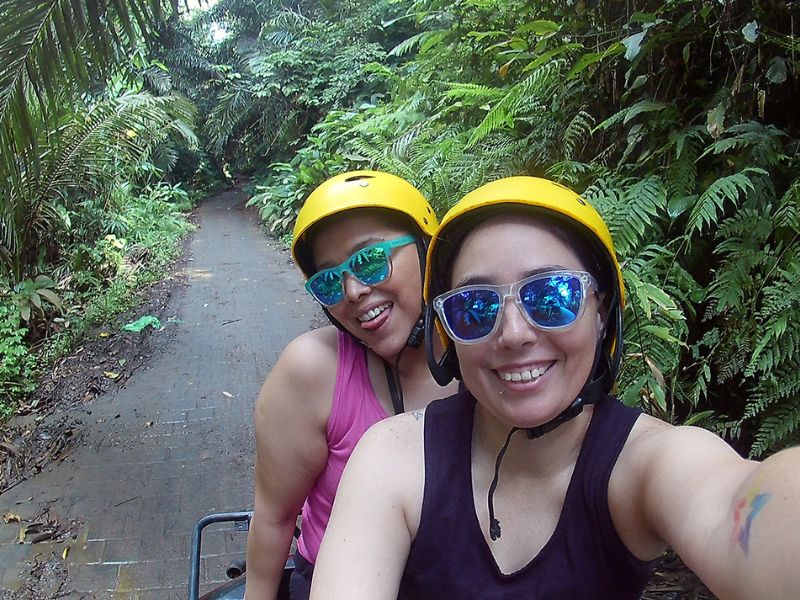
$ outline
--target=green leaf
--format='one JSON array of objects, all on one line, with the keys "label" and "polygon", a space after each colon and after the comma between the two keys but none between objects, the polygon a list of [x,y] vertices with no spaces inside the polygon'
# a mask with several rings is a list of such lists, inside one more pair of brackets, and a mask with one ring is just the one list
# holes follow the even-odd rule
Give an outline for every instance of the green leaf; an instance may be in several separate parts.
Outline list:
[{"label": "green leaf", "polygon": [[45,275],[41,274],[35,277],[34,282],[38,285],[51,287],[55,286],[55,282],[49,277]]},{"label": "green leaf", "polygon": [[642,74],[642,75],[637,76],[633,83],[629,86],[628,91],[633,91],[644,85],[648,79],[647,75]]},{"label": "green leaf", "polygon": [[642,100],[631,106],[626,113],[622,124],[626,124],[640,114],[644,113],[661,111],[668,106],[667,104],[648,100]]},{"label": "green leaf", "polygon": [[60,297],[52,290],[45,288],[37,290],[37,295],[38,294],[46,299],[54,306],[58,309],[60,309],[62,305],[62,301]]},{"label": "green leaf", "polygon": [[714,139],[718,139],[722,134],[724,130],[724,124],[728,103],[727,99],[718,104],[714,109],[710,110],[707,114],[707,129],[709,133]]},{"label": "green leaf", "polygon": [[625,52],[625,46],[620,42],[616,42],[602,52],[596,52],[588,53],[579,58],[575,64],[570,70],[567,75],[567,79],[572,79],[588,67],[607,58],[616,56]]},{"label": "green leaf", "polygon": [[668,213],[671,218],[675,219],[695,205],[696,202],[699,196],[695,194],[686,196],[675,197],[670,200],[668,204]]},{"label": "green leaf", "polygon": [[666,327],[651,325],[646,325],[642,327],[643,330],[648,332],[659,338],[672,343],[678,344],[682,346],[686,346],[682,341],[672,335],[671,331]]},{"label": "green leaf", "polygon": [[547,20],[538,20],[527,23],[518,28],[516,32],[520,36],[530,32],[538,36],[548,36],[558,32],[562,27],[553,21]]},{"label": "green leaf", "polygon": [[691,426],[704,420],[715,415],[715,412],[712,410],[708,410],[695,413],[689,415],[683,423],[684,426]]},{"label": "green leaf", "polygon": [[631,16],[629,20],[630,23],[653,23],[658,20],[656,14],[652,13],[648,13],[634,12]]},{"label": "green leaf", "polygon": [[35,306],[37,309],[41,310],[42,308],[41,298],[39,297],[38,293],[34,293],[29,296],[29,300],[31,304]]},{"label": "green leaf", "polygon": [[583,48],[582,44],[573,42],[558,47],[545,52],[538,56],[532,61],[526,65],[522,71],[523,74],[535,69],[550,61],[555,57],[569,51]]}]

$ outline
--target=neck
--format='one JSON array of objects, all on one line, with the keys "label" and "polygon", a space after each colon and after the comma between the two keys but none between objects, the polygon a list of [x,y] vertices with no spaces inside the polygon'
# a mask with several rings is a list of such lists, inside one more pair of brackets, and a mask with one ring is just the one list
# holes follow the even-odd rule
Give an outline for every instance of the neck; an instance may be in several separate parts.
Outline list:
[{"label": "neck", "polygon": [[[514,433],[502,462],[503,471],[523,470],[544,475],[550,472],[558,471],[575,461],[584,439],[593,410],[589,405],[577,416],[538,438],[529,439],[524,428]],[[507,438],[512,426],[498,419],[481,405],[476,403],[473,433],[473,455],[477,458],[483,456],[493,464]]]},{"label": "neck", "polygon": [[[424,343],[416,347],[405,346],[399,354],[400,360],[398,364],[398,355],[383,359],[392,366],[403,380],[417,377],[430,378]],[[444,348],[438,335],[434,341],[434,346],[437,353],[443,352]]]}]

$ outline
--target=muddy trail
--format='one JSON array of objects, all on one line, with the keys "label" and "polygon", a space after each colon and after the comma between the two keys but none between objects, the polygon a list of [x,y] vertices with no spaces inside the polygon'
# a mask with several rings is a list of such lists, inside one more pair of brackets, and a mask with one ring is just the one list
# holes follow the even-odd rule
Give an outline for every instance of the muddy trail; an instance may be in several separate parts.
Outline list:
[{"label": "muddy trail", "polygon": [[[0,598],[186,598],[192,528],[198,518],[209,513],[251,508],[253,455],[252,406],[260,386],[287,341],[320,322],[318,310],[306,293],[289,254],[260,230],[254,215],[243,207],[245,196],[240,190],[230,190],[204,202],[194,213],[198,228],[187,241],[184,254],[169,277],[148,290],[149,300],[134,312],[120,317],[118,326],[96,330],[74,354],[61,361],[30,401],[32,413],[14,419],[3,435],[3,488],[0,500]],[[244,551],[245,534],[219,530],[205,535],[201,580],[204,588],[225,579],[225,566]],[[119,327],[142,316],[157,316],[163,328],[148,327],[140,333],[122,333]]]}]

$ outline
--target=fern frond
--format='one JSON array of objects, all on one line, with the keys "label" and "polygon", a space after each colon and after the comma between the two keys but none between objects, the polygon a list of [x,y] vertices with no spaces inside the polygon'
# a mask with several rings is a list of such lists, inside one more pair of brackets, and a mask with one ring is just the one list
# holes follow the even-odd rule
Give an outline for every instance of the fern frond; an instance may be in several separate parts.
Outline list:
[{"label": "fern frond", "polygon": [[785,227],[794,232],[800,232],[800,178],[793,181],[782,197],[775,213],[775,225],[781,227]]},{"label": "fern frond", "polygon": [[449,30],[434,30],[421,32],[405,40],[397,45],[388,52],[388,56],[393,56],[400,57],[410,52],[416,47],[425,48],[427,44],[430,44],[440,40],[449,33]]},{"label": "fern frond", "polygon": [[571,120],[563,131],[562,144],[563,157],[568,160],[575,157],[575,151],[577,146],[584,143],[590,137],[592,128],[595,121],[593,116],[581,108]]},{"label": "fern frond", "polygon": [[704,191],[691,211],[687,227],[687,234],[703,233],[703,230],[716,224],[723,212],[725,203],[737,204],[742,196],[756,189],[750,175],[769,175],[762,168],[748,167],[738,173],[717,179]]},{"label": "fern frond", "polygon": [[599,180],[585,192],[584,197],[598,209],[605,218],[614,239],[618,252],[624,256],[630,255],[647,238],[660,228],[659,220],[666,215],[667,197],[666,188],[659,177],[653,176],[635,183],[626,189],[629,181],[615,182],[607,179]]},{"label": "fern frond", "polygon": [[767,125],[753,121],[734,125],[725,130],[725,137],[713,143],[700,155],[701,159],[710,154],[718,155],[741,151],[748,148],[758,165],[774,166],[782,159],[781,140],[788,135],[771,124]]},{"label": "fern frond", "polygon": [[559,60],[538,68],[522,81],[511,88],[506,93],[489,112],[484,119],[473,131],[467,143],[468,148],[473,146],[494,131],[505,126],[513,126],[515,116],[521,105],[525,104],[528,111],[535,105],[541,105],[548,100],[560,82],[560,76],[564,67],[564,62]]},{"label": "fern frond", "polygon": [[[797,440],[800,427],[800,396],[777,407],[771,414],[764,419],[755,436],[755,440],[750,451],[750,458],[760,457],[775,447],[789,445]],[[793,375],[794,381],[792,387],[796,392],[800,387],[800,367]],[[783,393],[781,397],[788,397]]]},{"label": "fern frond", "polygon": [[448,88],[443,97],[468,101],[472,104],[475,105],[503,98],[507,94],[507,90],[500,88],[494,88],[486,85],[463,83],[447,83]]},{"label": "fern frond", "polygon": [[594,131],[606,130],[619,123],[626,124],[639,115],[652,112],[658,112],[670,106],[669,104],[647,100],[642,100],[629,107],[623,109],[603,121],[595,127]]}]

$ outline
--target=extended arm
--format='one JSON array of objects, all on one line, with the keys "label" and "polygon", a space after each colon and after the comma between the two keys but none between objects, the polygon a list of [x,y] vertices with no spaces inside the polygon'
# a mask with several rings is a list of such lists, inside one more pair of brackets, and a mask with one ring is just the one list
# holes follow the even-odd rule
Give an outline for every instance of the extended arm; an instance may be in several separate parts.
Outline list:
[{"label": "extended arm", "polygon": [[759,599],[796,599],[800,593],[800,570],[797,565],[800,551],[800,447],[784,451],[760,463],[742,459],[720,439],[707,432],[691,428],[677,428],[662,433],[661,451],[652,468],[647,494],[651,517],[661,535],[721,600]]},{"label": "extended arm", "polygon": [[254,514],[248,536],[246,592],[247,600],[274,599],[276,595],[291,542],[298,512],[327,460],[326,426],[329,413],[336,365],[335,331],[331,348],[331,332],[320,330],[302,335],[289,344],[263,386],[256,403],[255,414],[256,453]]},{"label": "extended arm", "polygon": [[365,435],[358,444],[344,472],[337,494],[332,514],[315,567],[311,596],[312,600],[360,600],[396,600],[405,564],[419,521],[423,485],[422,460],[422,411],[415,411],[375,424]]}]

